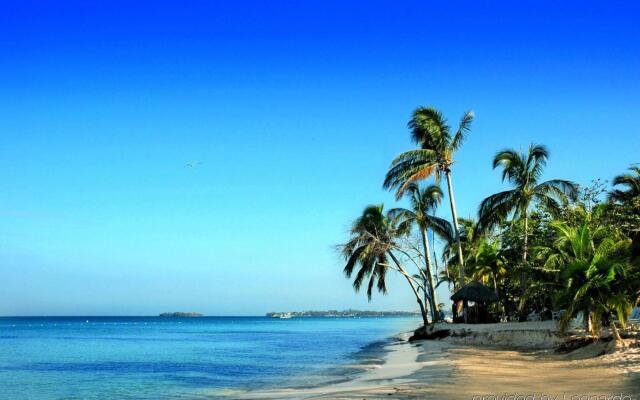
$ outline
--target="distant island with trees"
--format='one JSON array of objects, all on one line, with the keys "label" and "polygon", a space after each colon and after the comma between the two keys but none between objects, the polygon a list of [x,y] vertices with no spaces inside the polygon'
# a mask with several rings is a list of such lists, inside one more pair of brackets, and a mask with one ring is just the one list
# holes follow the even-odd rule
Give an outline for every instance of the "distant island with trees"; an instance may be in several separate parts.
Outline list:
[{"label": "distant island with trees", "polygon": [[308,311],[286,312],[270,312],[266,313],[267,317],[275,318],[290,317],[382,317],[405,316],[419,316],[420,312],[396,311],[371,311],[353,310],[349,309],[340,311],[336,310],[320,311]]},{"label": "distant island with trees", "polygon": [[159,314],[159,317],[187,317],[191,318],[196,317],[201,317],[204,315],[199,313],[193,312],[164,312]]}]

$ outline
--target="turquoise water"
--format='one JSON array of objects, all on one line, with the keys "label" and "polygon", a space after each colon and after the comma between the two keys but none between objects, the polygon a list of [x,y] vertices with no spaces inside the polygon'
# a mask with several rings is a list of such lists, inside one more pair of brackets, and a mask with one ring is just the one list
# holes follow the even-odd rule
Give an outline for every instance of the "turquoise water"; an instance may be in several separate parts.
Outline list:
[{"label": "turquoise water", "polygon": [[344,373],[353,369],[339,369],[340,364],[369,362],[379,357],[382,345],[393,333],[414,328],[420,321],[409,318],[308,318],[274,319],[263,317],[213,317],[191,318],[119,317],[41,317],[35,318],[0,318],[0,399],[113,399],[216,398],[242,390],[261,387],[314,385],[344,378]]}]

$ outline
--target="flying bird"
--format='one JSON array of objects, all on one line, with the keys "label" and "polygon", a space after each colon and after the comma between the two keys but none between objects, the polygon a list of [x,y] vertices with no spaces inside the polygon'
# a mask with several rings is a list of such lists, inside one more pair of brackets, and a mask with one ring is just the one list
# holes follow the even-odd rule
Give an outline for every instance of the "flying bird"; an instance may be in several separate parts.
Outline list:
[{"label": "flying bird", "polygon": [[199,161],[190,161],[185,164],[186,169],[187,168],[193,168],[201,164],[203,164]]}]

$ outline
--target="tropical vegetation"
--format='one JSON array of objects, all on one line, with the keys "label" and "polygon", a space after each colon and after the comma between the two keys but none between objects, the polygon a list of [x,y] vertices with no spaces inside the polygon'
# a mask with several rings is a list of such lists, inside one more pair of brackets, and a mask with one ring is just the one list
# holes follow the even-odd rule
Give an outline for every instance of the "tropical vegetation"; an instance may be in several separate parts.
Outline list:
[{"label": "tropical vegetation", "polygon": [[[606,181],[596,179],[584,187],[565,178],[545,179],[544,170],[550,160],[550,151],[542,144],[531,144],[523,153],[507,148],[496,153],[491,166],[500,171],[502,181],[510,186],[504,190],[487,196],[479,205],[476,219],[458,217],[452,182],[454,158],[470,130],[475,115],[466,111],[454,131],[442,113],[434,107],[419,107],[413,113],[408,123],[411,139],[418,147],[402,153],[393,160],[383,182],[383,188],[394,190],[400,205],[385,211],[383,205],[368,205],[351,226],[349,241],[339,246],[344,260],[344,273],[352,280],[355,291],[365,288],[369,300],[375,290],[387,294],[387,273],[391,271],[404,279],[420,310],[425,326],[437,321],[441,312],[436,291],[444,283],[454,292],[470,282],[480,282],[492,290],[499,300],[490,307],[496,320],[525,320],[528,316],[561,311],[560,325],[563,330],[581,320],[587,333],[598,336],[610,327],[613,335],[619,338],[618,327],[625,327],[632,307],[640,300],[640,166],[631,166],[628,171],[613,178],[611,188]],[[451,219],[436,215],[445,195],[439,185],[444,176],[447,184],[446,196],[451,212]]]}]

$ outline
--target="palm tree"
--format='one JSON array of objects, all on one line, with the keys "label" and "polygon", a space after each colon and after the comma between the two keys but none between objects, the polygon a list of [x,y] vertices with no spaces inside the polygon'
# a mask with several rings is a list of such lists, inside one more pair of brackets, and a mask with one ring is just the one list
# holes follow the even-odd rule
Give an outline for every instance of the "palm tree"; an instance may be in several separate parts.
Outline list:
[{"label": "palm tree", "polygon": [[632,174],[624,174],[614,177],[613,186],[623,186],[627,189],[616,189],[610,192],[609,198],[618,214],[618,223],[622,225],[626,234],[632,238],[631,257],[632,264],[640,265],[640,170],[640,166],[633,166],[628,169],[632,171]]},{"label": "palm tree", "polygon": [[[391,215],[385,214],[383,205],[370,205],[364,209],[362,215],[355,220],[352,226],[350,240],[342,246],[342,253],[346,261],[344,273],[350,279],[358,265],[359,266],[353,282],[354,289],[358,292],[367,278],[367,296],[370,301],[373,289],[375,285],[380,293],[386,294],[386,274],[389,269],[397,271],[405,277],[413,292],[419,305],[425,327],[428,323],[427,313],[413,278],[402,265],[393,251],[401,251],[396,243],[399,238],[409,233],[409,225],[401,223]],[[389,257],[394,263],[389,263]]]},{"label": "palm tree", "polygon": [[507,261],[500,249],[499,242],[495,241],[490,241],[485,239],[480,244],[476,252],[467,263],[471,272],[473,279],[479,280],[485,285],[489,283],[493,284],[495,292],[499,297],[498,281],[507,273],[506,266]]},{"label": "palm tree", "polygon": [[[575,184],[567,180],[555,179],[539,183],[540,179],[548,158],[548,152],[545,146],[530,144],[527,154],[521,154],[511,149],[502,150],[495,155],[493,162],[493,168],[502,167],[502,181],[508,180],[515,188],[491,195],[482,201],[479,208],[479,216],[478,229],[481,233],[488,231],[504,221],[511,214],[513,220],[522,220],[524,224],[521,287],[523,294],[526,288],[526,272],[528,249],[528,227],[529,209],[535,203],[540,203],[547,207],[552,213],[560,210],[562,200],[567,196],[575,196],[577,189]],[[521,302],[521,307],[525,306]]]},{"label": "palm tree", "polygon": [[609,195],[609,199],[615,202],[624,203],[640,197],[640,166],[633,166],[629,168],[634,174],[624,174],[616,176],[613,181],[613,186],[626,186],[626,190],[618,189],[613,190]]},{"label": "palm tree", "polygon": [[[477,223],[473,218],[458,218],[459,236],[463,253],[466,254],[465,265],[468,258],[474,254],[482,240],[484,236],[482,232],[478,232]],[[443,249],[443,258],[445,258],[448,263],[454,264],[458,264],[458,256],[457,251],[452,251],[453,247],[457,245],[455,235],[451,235],[445,238],[446,243]]]},{"label": "palm tree", "polygon": [[[506,275],[507,271],[506,267],[507,261],[504,255],[500,249],[500,245],[498,241],[494,240],[482,239],[473,253],[468,257],[467,265],[473,278],[480,281],[487,286],[490,280],[493,285],[496,295],[500,300],[500,294],[498,282]],[[504,318],[505,311],[504,304],[502,304],[502,313]]]},{"label": "palm tree", "polygon": [[[477,224],[475,220],[470,218],[458,218],[459,235],[462,251],[465,255],[464,265],[466,265],[469,259],[476,253],[478,246],[481,242],[484,236],[482,233],[477,231]],[[442,258],[445,266],[446,279],[444,280],[450,285],[453,283],[455,289],[457,281],[459,283],[460,269],[454,266],[460,265],[458,252],[453,248],[457,249],[456,238],[451,228],[451,234],[447,236],[442,235],[445,241],[445,245],[442,251]],[[449,264],[453,266],[452,268],[449,268]],[[442,279],[445,278],[444,274]]]},{"label": "palm tree", "polygon": [[464,262],[458,227],[458,220],[452,184],[451,173],[454,153],[459,149],[470,129],[474,116],[473,111],[466,112],[459,123],[457,131],[452,136],[451,129],[442,113],[433,107],[419,107],[414,112],[408,125],[411,130],[413,140],[420,148],[402,153],[394,159],[384,181],[384,189],[397,188],[397,198],[402,197],[404,191],[414,182],[426,179],[433,175],[438,183],[442,175],[446,177],[454,231],[456,238],[460,271],[460,284],[464,286]]},{"label": "palm tree", "polygon": [[[592,335],[597,335],[602,317],[615,313],[623,325],[631,309],[631,293],[627,291],[626,278],[627,268],[624,255],[628,240],[618,238],[610,234],[604,226],[598,224],[597,220],[605,207],[598,207],[593,212],[588,214],[580,226],[574,227],[562,221],[553,221],[552,225],[557,233],[557,238],[547,253],[545,268],[559,268],[567,285],[559,298],[568,309],[561,321],[562,330],[566,329],[571,319],[579,313],[583,315],[587,329]],[[615,324],[611,323],[615,337],[620,340]]]},{"label": "palm tree", "polygon": [[442,191],[438,185],[429,185],[422,189],[415,183],[411,183],[403,193],[410,199],[411,209],[397,208],[390,210],[390,214],[394,218],[398,218],[412,225],[416,225],[419,230],[425,259],[425,269],[424,274],[426,278],[425,289],[431,300],[432,321],[437,322],[438,318],[437,305],[437,298],[433,280],[433,262],[431,248],[428,236],[428,228],[441,235],[445,236],[451,236],[451,228],[449,222],[430,214],[433,213],[442,200]]}]

